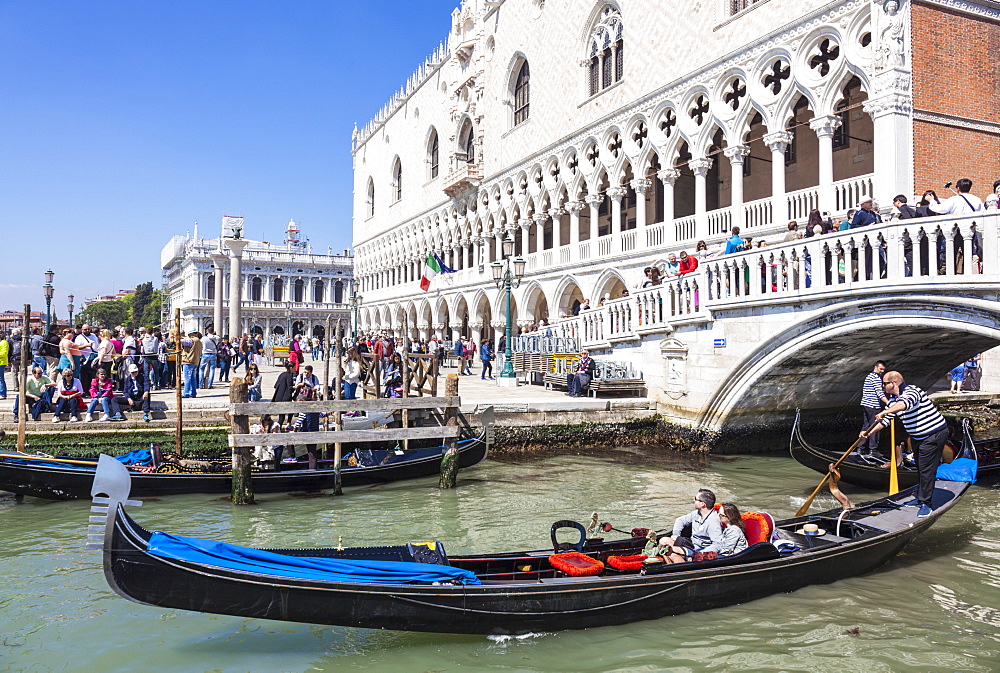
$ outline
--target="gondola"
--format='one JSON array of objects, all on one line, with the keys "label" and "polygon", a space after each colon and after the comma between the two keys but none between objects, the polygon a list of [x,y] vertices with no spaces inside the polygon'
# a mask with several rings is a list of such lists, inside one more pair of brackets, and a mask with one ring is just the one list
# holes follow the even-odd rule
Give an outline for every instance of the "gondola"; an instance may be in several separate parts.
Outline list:
[{"label": "gondola", "polygon": [[[950,437],[947,453],[957,456],[973,448],[978,456],[977,480],[1000,479],[1000,438],[974,443],[968,421],[949,419]],[[888,490],[890,471],[885,463],[871,462],[854,452],[839,465],[840,478],[842,482],[874,490]],[[801,464],[823,474],[827,472],[829,465],[841,458],[842,452],[813,446],[804,440],[801,428],[801,414],[797,412],[790,439],[790,452],[793,458]],[[916,484],[919,478],[913,462],[905,462],[897,471],[899,488],[906,488]],[[888,452],[888,433],[883,431],[882,442]]]},{"label": "gondola", "polygon": [[[61,500],[88,498],[98,461],[5,452],[0,454],[0,490],[22,495]],[[406,450],[390,449],[352,449],[347,445],[341,467],[341,480],[344,487],[412,479],[439,474],[442,454],[446,447],[441,445]],[[231,493],[231,470],[224,468],[216,472],[147,472],[126,469],[131,473],[133,494],[142,497],[197,493]],[[255,493],[312,492],[334,488],[335,472],[330,461],[320,461],[320,469],[308,470],[305,463],[281,464],[281,471],[253,471],[252,486]],[[481,415],[483,426],[477,437],[457,442],[460,468],[472,467],[485,459],[493,440],[493,414],[491,406]]]},{"label": "gondola", "polygon": [[[937,480],[932,514],[918,519],[916,508],[902,505],[913,496],[914,488],[846,510],[836,510],[778,521],[759,541],[735,556],[673,564],[632,564],[646,542],[643,528],[620,540],[593,538],[581,523],[558,520],[550,530],[552,546],[546,549],[449,557],[440,542],[382,547],[259,550],[145,530],[126,513],[126,507],[143,504],[129,500],[129,472],[116,461],[102,455],[92,492],[94,496],[88,547],[103,550],[104,576],[113,590],[127,599],[153,606],[235,616],[362,628],[477,634],[525,634],[622,624],[726,606],[866,573],[886,563],[960,501],[969,483]],[[564,528],[573,528],[580,539],[559,543],[557,534]]]}]

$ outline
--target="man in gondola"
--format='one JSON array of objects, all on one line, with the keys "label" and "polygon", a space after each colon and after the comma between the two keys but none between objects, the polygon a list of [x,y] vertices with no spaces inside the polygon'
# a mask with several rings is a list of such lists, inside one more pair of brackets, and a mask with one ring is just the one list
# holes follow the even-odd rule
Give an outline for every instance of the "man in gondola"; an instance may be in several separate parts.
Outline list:
[{"label": "man in gondola", "polygon": [[[875,416],[883,407],[888,405],[888,399],[883,388],[882,377],[886,370],[886,363],[880,360],[875,363],[873,370],[867,376],[864,382],[861,403],[863,414],[862,431],[870,427],[875,421]],[[859,454],[863,459],[882,465],[887,459],[878,451],[881,432],[875,431],[862,441],[859,447]]]},{"label": "man in gondola", "polygon": [[[881,377],[886,395],[896,398],[882,411],[874,416],[881,424],[877,431],[888,426],[888,421],[898,415],[906,431],[916,445],[917,468],[919,477],[917,496],[903,505],[919,507],[917,516],[921,518],[929,515],[934,510],[932,502],[937,470],[948,435],[947,423],[923,390],[914,385],[906,383],[901,373],[892,370]],[[868,435],[863,429],[859,436],[865,439]]]}]

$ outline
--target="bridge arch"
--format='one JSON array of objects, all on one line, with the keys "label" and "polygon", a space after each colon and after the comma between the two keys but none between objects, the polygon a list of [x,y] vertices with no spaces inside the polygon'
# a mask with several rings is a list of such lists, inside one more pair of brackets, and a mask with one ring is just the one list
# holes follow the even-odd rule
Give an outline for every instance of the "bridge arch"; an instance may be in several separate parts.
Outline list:
[{"label": "bridge arch", "polygon": [[883,360],[913,383],[925,389],[941,379],[948,369],[976,354],[1000,344],[1000,315],[990,301],[915,295],[835,304],[774,334],[748,353],[719,384],[698,420],[702,428],[715,430],[736,422],[743,425],[775,421],[777,415],[793,415],[795,408],[831,413],[859,403],[862,382],[876,360]]}]

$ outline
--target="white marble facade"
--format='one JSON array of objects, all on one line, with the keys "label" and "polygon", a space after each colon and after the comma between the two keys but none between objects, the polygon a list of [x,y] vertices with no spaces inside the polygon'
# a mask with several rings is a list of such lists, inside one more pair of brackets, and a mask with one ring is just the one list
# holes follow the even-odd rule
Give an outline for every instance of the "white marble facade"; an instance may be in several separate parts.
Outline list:
[{"label": "white marble facade", "polygon": [[[909,3],[856,0],[730,0],[686,1],[466,0],[453,12],[450,34],[376,116],[353,135],[355,274],[366,301],[360,319],[366,327],[399,331],[405,315],[412,336],[492,336],[506,311],[489,273],[503,238],[510,235],[527,263],[527,280],[514,294],[515,321],[522,327],[567,315],[581,299],[615,298],[642,280],[642,269],[703,240],[715,248],[736,224],[755,237],[780,238],[789,220],[804,222],[814,207],[837,218],[868,194],[888,206],[896,193],[912,193],[912,111],[908,65]],[[428,293],[419,289],[422,264],[431,250],[459,273],[436,279]]]},{"label": "white marble facade", "polygon": [[342,254],[315,254],[307,244],[295,241],[282,243],[247,241],[242,253],[240,329],[235,331],[229,323],[230,312],[222,310],[223,305],[229,306],[230,288],[231,251],[222,238],[203,239],[195,231],[195,235],[174,236],[161,251],[161,264],[170,311],[181,308],[183,329],[198,329],[203,331],[221,321],[220,334],[248,333],[252,330],[264,336],[295,334],[323,335],[328,317],[342,319],[344,330],[351,330],[350,297],[353,290],[353,257],[346,251]]}]

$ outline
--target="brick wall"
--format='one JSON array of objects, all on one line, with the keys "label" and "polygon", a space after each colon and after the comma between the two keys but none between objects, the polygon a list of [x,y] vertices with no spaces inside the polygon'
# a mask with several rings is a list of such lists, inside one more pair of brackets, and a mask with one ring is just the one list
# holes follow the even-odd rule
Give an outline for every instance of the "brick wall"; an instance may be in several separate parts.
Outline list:
[{"label": "brick wall", "polygon": [[[939,113],[1000,124],[998,98],[1000,94],[1000,61],[995,57],[1000,51],[1000,25],[992,21],[926,4],[914,3],[912,9],[913,96],[915,113]],[[926,189],[935,189],[939,196],[951,195],[941,188],[945,182],[968,176],[973,182],[973,193],[981,197],[989,193],[993,182],[1000,178],[1000,132],[965,129],[936,122],[916,119],[914,123],[914,187],[917,195]]]}]

